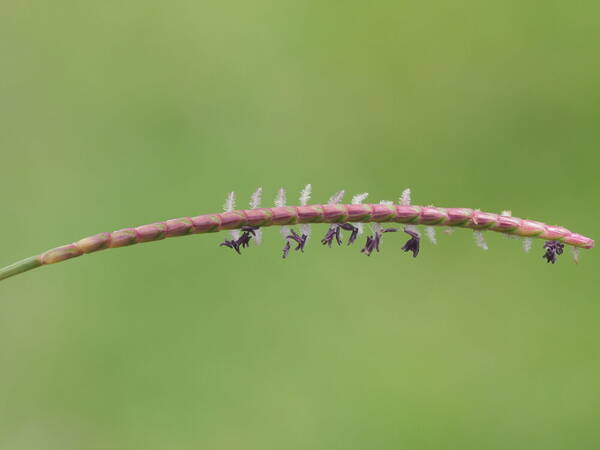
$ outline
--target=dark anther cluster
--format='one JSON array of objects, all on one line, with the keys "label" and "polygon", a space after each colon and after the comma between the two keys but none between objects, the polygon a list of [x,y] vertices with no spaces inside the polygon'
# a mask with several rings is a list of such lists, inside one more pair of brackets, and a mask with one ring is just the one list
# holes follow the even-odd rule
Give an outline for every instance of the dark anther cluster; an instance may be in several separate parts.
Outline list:
[{"label": "dark anther cluster", "polygon": [[295,251],[300,250],[303,254],[308,235],[304,234],[300,235],[293,230],[290,230],[291,234],[286,236],[286,243],[283,249],[283,258],[286,258],[288,255],[291,247],[290,240],[294,241],[296,244]]},{"label": "dark anther cluster", "polygon": [[404,228],[404,232],[410,235],[411,237],[405,244],[401,249],[406,252],[411,251],[413,252],[413,257],[415,257],[419,254],[420,237],[418,233]]},{"label": "dark anther cluster", "polygon": [[342,223],[340,224],[335,224],[331,225],[327,232],[325,236],[321,241],[322,244],[331,247],[334,239],[335,239],[338,245],[342,245],[341,233],[341,229],[352,232],[348,240],[348,245],[354,243],[358,235],[358,228],[349,223]]},{"label": "dark anther cluster", "polygon": [[[351,232],[347,242],[349,246],[357,240],[359,229],[355,226],[349,223],[331,224],[321,243],[331,247],[334,241],[339,245],[342,245],[341,229]],[[248,247],[252,237],[256,237],[256,231],[260,227],[249,226],[245,226],[240,229],[242,233],[238,239],[226,240],[219,245],[231,248],[241,255],[241,249]],[[303,253],[308,239],[307,234],[298,234],[295,230],[291,229],[289,234],[285,237],[286,242],[282,250],[282,257],[286,259],[294,244],[294,251],[299,251]],[[398,232],[398,228],[387,228],[376,231],[374,234],[367,237],[365,245],[360,251],[369,257],[374,251],[379,252],[383,233]],[[412,251],[414,257],[418,256],[420,243],[420,237],[419,233],[405,228],[404,232],[411,236],[410,238],[401,249],[406,252]],[[545,244],[547,251],[545,257],[551,262],[555,262],[557,254],[561,254],[563,250],[563,245],[554,241],[550,241]]]},{"label": "dark anther cluster", "polygon": [[381,237],[383,233],[391,232],[395,232],[398,230],[395,228],[387,228],[380,231],[376,232],[372,236],[368,236],[366,242],[365,247],[361,248],[361,252],[367,254],[365,255],[370,256],[373,251],[379,252],[379,246],[381,241]]},{"label": "dark anther cluster", "polygon": [[321,241],[322,244],[331,247],[333,241],[335,237],[335,239],[338,245],[341,245],[342,243],[340,230],[340,226],[337,224],[333,224],[335,225],[331,225],[327,232],[325,236]]},{"label": "dark anther cluster", "polygon": [[547,250],[543,256],[547,261],[549,263],[555,264],[557,260],[557,255],[562,255],[564,248],[564,244],[557,241],[546,241],[544,244],[544,248]]},{"label": "dark anther cluster", "polygon": [[250,226],[241,226],[242,235],[236,240],[226,240],[219,245],[224,246],[235,250],[239,254],[241,254],[240,249],[249,247],[249,243],[252,237],[256,236],[255,232],[260,227]]}]

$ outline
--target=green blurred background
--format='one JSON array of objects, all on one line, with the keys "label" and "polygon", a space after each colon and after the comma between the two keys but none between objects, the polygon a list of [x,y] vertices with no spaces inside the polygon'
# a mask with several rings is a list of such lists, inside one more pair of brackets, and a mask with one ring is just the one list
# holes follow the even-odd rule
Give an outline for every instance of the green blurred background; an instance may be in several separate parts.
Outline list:
[{"label": "green blurred background", "polygon": [[[0,18],[0,187],[3,193],[0,266],[95,233],[176,217],[219,211],[228,190],[237,190],[241,206],[257,186],[263,186],[267,203],[283,185],[294,202],[303,184],[312,182],[317,203],[343,188],[350,194],[369,191],[371,200],[395,200],[405,187],[412,187],[414,203],[481,208],[559,224],[598,239],[600,109],[600,8],[597,1],[416,2],[228,1],[4,1]],[[420,257],[414,260],[399,250],[405,238],[389,235],[380,253],[367,259],[355,248],[326,249],[314,239],[305,254],[281,260],[282,239],[275,229],[265,231],[265,243],[239,257],[218,245],[224,235],[195,236],[109,251],[24,274],[0,284],[0,449],[462,449],[594,449],[600,447],[600,299],[598,250],[583,252],[580,266],[566,255],[553,267],[542,260],[541,240],[525,255],[518,242],[488,234],[489,252],[478,249],[467,230],[440,236],[437,247],[425,242]]]}]

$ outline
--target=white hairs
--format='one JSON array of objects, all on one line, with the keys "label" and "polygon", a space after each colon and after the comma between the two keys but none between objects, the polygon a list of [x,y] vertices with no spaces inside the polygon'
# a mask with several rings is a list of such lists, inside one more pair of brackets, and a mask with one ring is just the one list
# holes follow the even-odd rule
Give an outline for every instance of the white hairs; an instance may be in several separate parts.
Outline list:
[{"label": "white hairs", "polygon": [[307,205],[307,204],[311,197],[312,190],[312,186],[311,184],[307,184],[302,190],[300,196],[300,205],[303,206]]},{"label": "white hairs", "polygon": [[250,209],[254,209],[259,208],[261,203],[262,197],[262,187],[258,187],[256,191],[252,194],[250,204],[249,202]]},{"label": "white hairs", "polygon": [[339,204],[342,200],[345,194],[345,192],[343,189],[335,194],[329,199],[328,204],[332,205]]},{"label": "white hairs", "polygon": [[434,228],[430,226],[428,226],[425,228],[426,234],[429,239],[433,244],[437,244],[436,233]]},{"label": "white hairs", "polygon": [[274,202],[276,207],[284,207],[286,204],[286,193],[284,188],[280,188],[278,191],[277,195]]},{"label": "white hairs", "polygon": [[580,255],[580,248],[572,246],[571,249],[571,254],[575,263],[577,264],[579,263]]},{"label": "white hairs", "polygon": [[358,194],[354,196],[353,197],[351,203],[354,204],[360,204],[368,197],[368,193],[365,192],[365,193]]},{"label": "white hairs", "polygon": [[402,192],[400,199],[400,205],[405,206],[409,206],[411,203],[411,191],[409,187]]},{"label": "white hairs", "polygon": [[223,208],[224,212],[230,212],[234,210],[235,208],[236,199],[235,192],[230,192],[226,198]]},{"label": "white hairs", "polygon": [[485,240],[482,232],[478,230],[474,230],[474,238],[477,246],[485,250],[488,250],[488,246]]},{"label": "white hairs", "polygon": [[527,253],[531,250],[532,246],[532,239],[530,238],[523,238],[522,242],[523,248],[523,250]]}]

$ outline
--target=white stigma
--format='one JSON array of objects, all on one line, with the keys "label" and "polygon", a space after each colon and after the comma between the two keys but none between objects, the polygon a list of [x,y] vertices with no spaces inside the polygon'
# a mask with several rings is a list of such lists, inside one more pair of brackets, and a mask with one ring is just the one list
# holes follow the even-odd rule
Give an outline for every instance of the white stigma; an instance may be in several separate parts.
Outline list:
[{"label": "white stigma", "polygon": [[312,191],[312,186],[311,184],[307,184],[302,190],[300,196],[300,205],[303,206],[307,205],[309,200],[310,200]]},{"label": "white stigma", "polygon": [[409,187],[402,192],[400,199],[400,205],[405,206],[410,206],[411,204],[411,191]]},{"label": "white stigma", "polygon": [[532,239],[530,238],[524,238],[522,242],[523,248],[523,250],[527,253],[531,250],[532,246]]},{"label": "white stigma", "polygon": [[259,208],[261,203],[262,197],[262,187],[260,187],[252,194],[250,204],[249,202],[250,209],[255,209]]},{"label": "white stigma", "polygon": [[224,213],[225,212],[232,212],[235,208],[236,199],[235,192],[230,192],[227,197],[223,206]]},{"label": "white stigma", "polygon": [[275,199],[274,203],[276,207],[284,207],[286,204],[286,193],[284,188],[280,188]]},{"label": "white stigma", "polygon": [[425,229],[426,234],[428,238],[433,244],[437,244],[436,233],[435,229],[431,226],[427,226]]},{"label": "white stigma", "polygon": [[335,194],[329,199],[328,204],[332,205],[339,204],[342,200],[345,194],[345,192],[343,189]]},{"label": "white stigma", "polygon": [[475,241],[477,246],[485,250],[488,250],[488,246],[485,240],[482,232],[478,230],[476,230],[475,232],[474,230],[474,235]]},{"label": "white stigma", "polygon": [[353,197],[351,201],[352,204],[360,204],[367,198],[369,194],[367,193],[363,193],[353,196]]}]

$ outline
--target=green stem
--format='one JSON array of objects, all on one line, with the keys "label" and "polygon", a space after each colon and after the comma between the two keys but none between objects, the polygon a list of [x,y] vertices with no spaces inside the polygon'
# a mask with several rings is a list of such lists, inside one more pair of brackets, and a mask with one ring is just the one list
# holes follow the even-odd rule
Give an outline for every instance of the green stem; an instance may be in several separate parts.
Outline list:
[{"label": "green stem", "polygon": [[8,278],[14,275],[16,275],[41,266],[42,264],[38,256],[33,256],[17,262],[9,266],[0,269],[0,280]]}]

